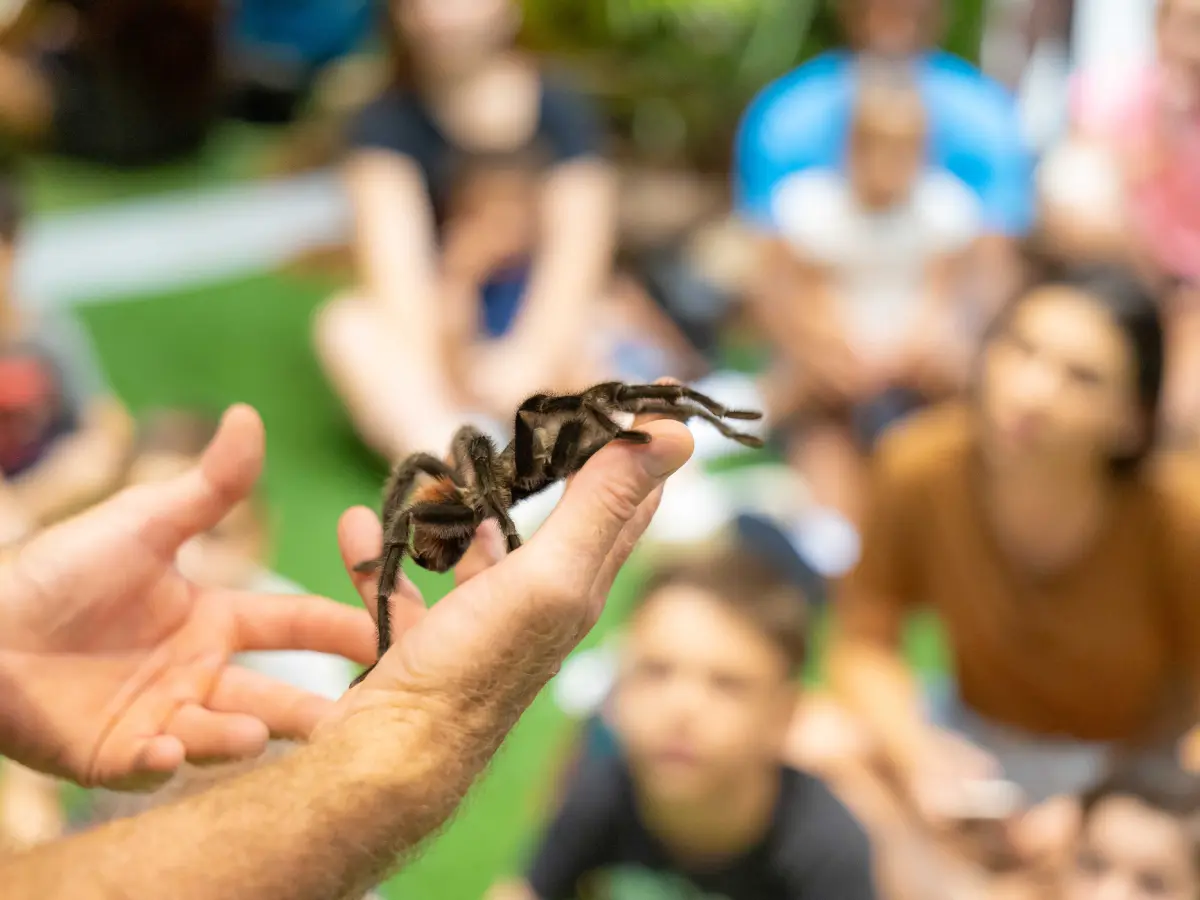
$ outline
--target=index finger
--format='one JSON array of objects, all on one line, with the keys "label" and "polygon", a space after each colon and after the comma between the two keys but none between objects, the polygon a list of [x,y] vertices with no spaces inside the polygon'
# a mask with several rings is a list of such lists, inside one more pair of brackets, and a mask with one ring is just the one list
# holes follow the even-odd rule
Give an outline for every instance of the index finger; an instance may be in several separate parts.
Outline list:
[{"label": "index finger", "polygon": [[376,638],[374,622],[367,611],[325,598],[305,595],[271,594],[249,591],[230,591],[221,598],[233,615],[235,626],[235,647],[236,651],[259,650],[309,650],[335,654],[362,664],[374,663]]},{"label": "index finger", "polygon": [[[338,523],[338,543],[344,566],[351,581],[372,618],[377,618],[379,575],[377,568],[358,572],[355,568],[361,563],[378,558],[383,548],[383,530],[378,518],[373,511],[365,507],[353,507],[345,512]],[[389,607],[395,619],[402,619],[396,624],[401,628],[411,624],[425,609],[424,601],[416,587],[400,572],[397,590],[391,595]]]}]

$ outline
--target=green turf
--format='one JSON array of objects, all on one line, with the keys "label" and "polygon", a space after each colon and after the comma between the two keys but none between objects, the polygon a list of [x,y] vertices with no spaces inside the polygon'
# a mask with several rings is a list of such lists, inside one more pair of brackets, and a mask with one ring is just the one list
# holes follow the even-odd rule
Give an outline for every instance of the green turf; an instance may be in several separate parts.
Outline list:
[{"label": "green turf", "polygon": [[[338,515],[351,504],[376,502],[385,466],[361,448],[324,381],[309,348],[310,313],[336,285],[280,275],[265,275],[227,284],[127,302],[83,307],[79,313],[93,335],[114,387],[136,412],[158,405],[185,405],[218,411],[234,401],[248,401],[262,413],[268,433],[265,489],[276,525],[276,569],[315,592],[345,600],[352,598],[336,549],[335,526]],[[544,694],[519,724],[487,776],[453,824],[425,853],[387,886],[388,897],[475,897],[497,877],[515,872],[540,820],[553,787],[549,777],[571,732],[565,717]],[[627,606],[641,566],[635,559],[622,574],[603,619],[583,646],[591,646],[611,630]],[[935,632],[926,626],[916,628],[909,652],[920,666],[934,667],[941,656]],[[448,586],[446,579],[416,569],[412,574],[432,601]],[[809,675],[814,681],[820,678],[819,656]]]}]

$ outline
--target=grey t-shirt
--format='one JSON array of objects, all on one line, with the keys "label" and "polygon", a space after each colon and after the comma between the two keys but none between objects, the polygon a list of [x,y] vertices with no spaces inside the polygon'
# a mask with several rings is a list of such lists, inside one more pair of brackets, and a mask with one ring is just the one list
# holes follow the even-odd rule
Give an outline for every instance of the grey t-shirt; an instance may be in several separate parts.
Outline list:
[{"label": "grey t-shirt", "polygon": [[53,309],[30,314],[26,321],[22,339],[49,356],[58,368],[63,382],[64,400],[68,409],[77,416],[92,402],[110,393],[109,386],[89,335],[77,318],[69,310]]}]

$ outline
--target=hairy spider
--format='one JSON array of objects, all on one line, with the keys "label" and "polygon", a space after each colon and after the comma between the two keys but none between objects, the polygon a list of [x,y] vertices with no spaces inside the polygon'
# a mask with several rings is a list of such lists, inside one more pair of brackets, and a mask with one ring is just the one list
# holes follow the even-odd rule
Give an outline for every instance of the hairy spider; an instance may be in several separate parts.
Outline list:
[{"label": "hairy spider", "polygon": [[[671,384],[630,385],[607,381],[574,395],[537,394],[527,399],[515,413],[514,439],[500,451],[488,436],[470,426],[461,427],[452,440],[451,465],[427,453],[412,454],[394,467],[385,486],[382,516],[384,535],[382,556],[356,565],[356,572],[379,572],[377,618],[378,654],[381,658],[392,643],[388,599],[395,590],[405,554],[426,570],[445,573],[458,563],[468,549],[479,525],[488,518],[497,520],[510,553],[522,544],[508,509],[579,470],[591,456],[614,439],[643,445],[651,440],[649,433],[625,428],[613,418],[618,415],[654,414],[686,422],[694,416],[708,421],[723,435],[753,449],[763,446],[761,438],[734,430],[721,419],[758,420],[761,412],[733,410],[686,386]],[[351,688],[367,677],[373,665],[352,681]],[[421,475],[433,479],[417,487]]]}]

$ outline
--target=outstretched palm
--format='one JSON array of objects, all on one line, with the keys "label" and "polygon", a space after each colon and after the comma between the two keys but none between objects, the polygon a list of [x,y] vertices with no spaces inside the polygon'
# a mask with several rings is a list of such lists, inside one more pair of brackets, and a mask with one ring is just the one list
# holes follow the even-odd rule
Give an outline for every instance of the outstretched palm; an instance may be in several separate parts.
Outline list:
[{"label": "outstretched palm", "polygon": [[170,774],[182,761],[246,757],[259,753],[270,734],[304,739],[330,706],[326,700],[228,663],[231,655],[242,650],[308,649],[336,653],[364,663],[373,660],[373,626],[367,612],[315,597],[282,597],[200,587],[180,575],[173,562],[181,544],[216,524],[252,487],[261,469],[264,448],[261,422],[251,409],[235,406],[199,466],[169,482],[130,489],[82,515],[38,535],[0,573],[0,680],[0,730],[18,761],[88,784],[132,786]]}]

